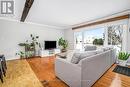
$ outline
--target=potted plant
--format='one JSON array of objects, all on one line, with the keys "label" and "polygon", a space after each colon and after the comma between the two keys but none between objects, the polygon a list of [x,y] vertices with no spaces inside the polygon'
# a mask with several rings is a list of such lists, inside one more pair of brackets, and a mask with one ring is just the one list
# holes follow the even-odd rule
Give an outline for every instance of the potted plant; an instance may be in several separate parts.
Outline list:
[{"label": "potted plant", "polygon": [[67,40],[65,40],[61,37],[58,42],[59,46],[63,47],[61,48],[62,52],[66,52],[66,48],[68,47],[68,43]]},{"label": "potted plant", "polygon": [[126,65],[127,61],[128,57],[129,59],[130,54],[126,52],[119,52],[118,56],[119,64],[119,65],[124,66]]},{"label": "potted plant", "polygon": [[[32,57],[37,55],[37,52],[38,46],[41,47],[40,43],[38,41],[39,36],[36,36],[32,34],[30,34],[31,40],[26,40],[26,42],[24,43],[19,43],[18,45],[22,47],[24,47],[25,50],[24,51],[26,52],[24,53],[26,58]],[[20,56],[20,53],[19,54]]]},{"label": "potted plant", "polygon": [[32,34],[30,35],[31,37],[31,41],[32,39],[31,44],[31,45],[34,50],[34,56],[36,56],[36,48],[38,47],[35,47],[39,45],[39,44],[38,40],[39,36],[36,36]]},{"label": "potted plant", "polygon": [[25,53],[21,51],[15,54],[20,56],[20,59],[23,59],[25,57]]}]

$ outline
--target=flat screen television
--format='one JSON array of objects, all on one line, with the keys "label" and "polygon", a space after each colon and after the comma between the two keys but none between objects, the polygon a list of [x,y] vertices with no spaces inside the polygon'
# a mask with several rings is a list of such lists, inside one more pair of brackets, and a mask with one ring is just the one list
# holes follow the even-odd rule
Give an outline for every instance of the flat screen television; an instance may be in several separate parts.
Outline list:
[{"label": "flat screen television", "polygon": [[56,41],[45,41],[45,45],[43,46],[45,46],[45,50],[48,49],[52,49],[56,48],[56,43],[57,45]]}]

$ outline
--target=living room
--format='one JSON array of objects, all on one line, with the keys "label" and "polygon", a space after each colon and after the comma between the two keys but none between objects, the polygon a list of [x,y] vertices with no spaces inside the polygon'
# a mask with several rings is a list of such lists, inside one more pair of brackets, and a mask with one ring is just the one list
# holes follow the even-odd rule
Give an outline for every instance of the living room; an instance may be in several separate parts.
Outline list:
[{"label": "living room", "polygon": [[130,53],[130,4],[129,0],[122,1],[114,0],[116,1],[108,0],[101,0],[93,1],[95,0],[77,1],[73,2],[72,0],[62,1],[56,0],[52,1],[38,0],[25,0],[21,1],[7,0],[2,0],[0,3],[1,10],[0,11],[0,49],[0,87],[130,87],[130,58],[129,60]]}]

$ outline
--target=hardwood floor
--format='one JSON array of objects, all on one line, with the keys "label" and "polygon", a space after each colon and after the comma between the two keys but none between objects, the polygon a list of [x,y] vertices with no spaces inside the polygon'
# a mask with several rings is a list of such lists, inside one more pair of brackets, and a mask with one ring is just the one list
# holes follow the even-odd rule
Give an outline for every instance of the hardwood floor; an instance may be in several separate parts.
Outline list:
[{"label": "hardwood floor", "polygon": [[100,79],[92,86],[95,87],[130,87],[130,77],[128,76],[127,76],[113,72],[112,72],[116,65],[117,64],[113,65]]},{"label": "hardwood floor", "polygon": [[41,83],[40,82],[31,68],[26,60],[10,60],[12,61],[7,61],[7,68],[6,77],[4,77],[4,81],[2,84],[0,80],[0,87],[43,87]]},{"label": "hardwood floor", "polygon": [[34,72],[38,78],[41,82],[42,82],[46,81],[50,84],[45,87],[68,87],[66,84],[57,78],[56,79],[54,68],[54,63],[55,57],[53,56],[49,57],[43,58],[35,58],[27,59],[27,60],[31,67]]},{"label": "hardwood floor", "polygon": [[[27,60],[30,65],[32,69],[35,73],[39,80],[42,81],[47,80],[45,81],[49,82],[49,86],[45,86],[48,87],[68,87],[65,83],[56,78],[54,70],[54,63],[55,57],[53,56],[54,57],[41,58],[37,58],[27,59]],[[123,75],[112,72],[116,65],[113,65],[99,80],[91,87],[130,87],[130,77]]]}]

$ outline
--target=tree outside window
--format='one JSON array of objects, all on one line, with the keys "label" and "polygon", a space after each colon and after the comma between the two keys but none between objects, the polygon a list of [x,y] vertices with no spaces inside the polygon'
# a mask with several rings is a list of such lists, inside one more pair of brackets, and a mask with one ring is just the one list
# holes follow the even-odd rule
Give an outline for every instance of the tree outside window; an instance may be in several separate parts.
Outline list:
[{"label": "tree outside window", "polygon": [[118,51],[122,50],[122,39],[123,29],[123,25],[117,25],[115,26],[109,26],[108,29],[108,45],[114,45],[117,49]]}]

